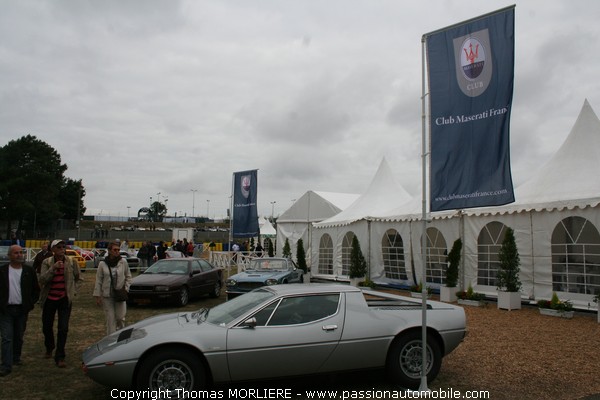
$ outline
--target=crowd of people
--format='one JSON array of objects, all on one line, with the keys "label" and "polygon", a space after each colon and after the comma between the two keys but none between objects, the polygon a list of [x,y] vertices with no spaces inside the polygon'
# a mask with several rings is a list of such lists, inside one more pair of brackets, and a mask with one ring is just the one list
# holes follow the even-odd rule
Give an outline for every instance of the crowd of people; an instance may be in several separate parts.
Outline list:
[{"label": "crowd of people", "polygon": [[[0,336],[1,340],[0,377],[10,374],[14,366],[22,365],[21,355],[29,312],[38,304],[42,311],[42,328],[45,349],[44,358],[52,359],[58,368],[66,368],[66,344],[73,301],[83,281],[80,269],[76,262],[65,254],[67,246],[65,240],[57,239],[48,244],[44,244],[34,260],[32,266],[25,265],[24,249],[18,244],[11,245],[8,252],[9,262],[0,266]],[[125,327],[126,301],[117,296],[118,292],[128,292],[133,279],[127,262],[120,254],[127,242],[112,241],[107,244],[108,255],[98,264],[93,293],[97,305],[102,308],[105,315],[107,335]],[[137,252],[142,271],[149,267],[156,261],[167,257],[168,245],[162,241],[156,246],[150,241],[145,241]],[[193,241],[185,239],[176,241],[172,248],[190,257],[194,254],[195,247]],[[245,242],[240,245],[236,243],[231,248],[235,251],[248,251],[249,244]],[[256,247],[251,246],[258,256],[262,256],[263,249],[259,242]],[[212,241],[209,246],[212,250],[215,245]]]},{"label": "crowd of people", "polygon": [[[53,360],[58,368],[66,368],[66,346],[73,301],[80,288],[83,281],[79,267],[71,258],[65,255],[66,242],[58,238],[49,245],[45,244],[34,260],[33,266],[26,265],[24,251],[19,244],[10,245],[8,263],[0,266],[0,378],[9,375],[14,367],[22,364],[21,355],[29,312],[38,304],[42,311],[42,328],[45,349],[44,358]],[[126,301],[117,297],[116,292],[128,291],[132,278],[127,262],[120,255],[121,248],[120,243],[112,242],[108,245],[109,254],[100,262],[97,270],[93,294],[97,304],[104,310],[107,335],[125,326]]]}]

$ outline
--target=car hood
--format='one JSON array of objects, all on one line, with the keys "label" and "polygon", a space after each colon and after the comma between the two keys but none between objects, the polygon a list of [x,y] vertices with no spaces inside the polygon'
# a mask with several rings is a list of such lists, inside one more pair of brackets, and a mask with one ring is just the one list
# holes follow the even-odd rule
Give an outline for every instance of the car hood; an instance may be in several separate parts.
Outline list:
[{"label": "car hood", "polygon": [[144,273],[133,278],[131,285],[154,285],[159,284],[170,285],[180,283],[188,279],[188,275],[170,274],[152,274]]},{"label": "car hood", "polygon": [[[162,343],[168,338],[173,340],[185,342],[191,340],[200,333],[206,337],[222,336],[222,328],[203,322],[204,316],[204,309],[193,312],[170,313],[147,318],[105,337],[87,348],[83,353],[82,358],[86,365],[102,364],[108,360],[124,360],[137,358],[149,346]],[[121,349],[116,355],[112,350]]]},{"label": "car hood", "polygon": [[254,282],[260,282],[264,281],[268,279],[278,279],[286,276],[291,272],[288,270],[249,270],[237,274],[232,276],[231,278],[237,281]]}]

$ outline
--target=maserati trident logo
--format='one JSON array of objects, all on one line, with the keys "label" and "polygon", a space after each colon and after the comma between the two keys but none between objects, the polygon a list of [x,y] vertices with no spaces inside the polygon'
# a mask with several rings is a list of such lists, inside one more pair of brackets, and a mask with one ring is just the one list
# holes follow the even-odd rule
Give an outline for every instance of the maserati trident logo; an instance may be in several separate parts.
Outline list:
[{"label": "maserati trident logo", "polygon": [[245,175],[241,177],[241,192],[243,196],[247,199],[249,197],[251,185],[251,175]]},{"label": "maserati trident logo", "polygon": [[463,73],[466,78],[473,81],[479,77],[485,66],[485,49],[481,43],[475,38],[468,38],[462,45],[463,52],[461,55],[461,64]]},{"label": "maserati trident logo", "polygon": [[492,60],[488,28],[460,37],[453,39],[456,67],[456,76],[458,84],[463,93],[469,97],[476,97],[484,93],[489,86],[492,76]]}]

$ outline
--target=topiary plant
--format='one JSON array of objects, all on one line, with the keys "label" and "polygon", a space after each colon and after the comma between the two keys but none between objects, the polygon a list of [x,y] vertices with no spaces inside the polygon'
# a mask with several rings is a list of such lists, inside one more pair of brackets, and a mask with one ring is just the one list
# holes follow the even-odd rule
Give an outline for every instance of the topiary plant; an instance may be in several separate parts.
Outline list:
[{"label": "topiary plant", "polygon": [[306,262],[305,251],[303,245],[303,240],[299,239],[297,243],[297,249],[296,260],[299,268],[303,270],[305,274],[308,271]]},{"label": "topiary plant", "polygon": [[349,270],[349,278],[360,278],[365,276],[367,272],[367,265],[364,257],[362,253],[358,239],[355,235],[352,241],[352,247],[350,260],[351,264]]},{"label": "topiary plant", "polygon": [[521,288],[521,283],[519,277],[519,273],[520,259],[516,244],[513,228],[508,228],[503,241],[499,254],[500,267],[498,271],[497,280],[497,286],[499,290],[503,290],[509,292],[519,292]]},{"label": "topiary plant", "polygon": [[445,272],[446,278],[446,283],[445,281],[447,287],[456,287],[458,282],[459,265],[461,256],[462,242],[460,238],[457,238],[454,243],[451,250],[447,257],[448,267]]}]

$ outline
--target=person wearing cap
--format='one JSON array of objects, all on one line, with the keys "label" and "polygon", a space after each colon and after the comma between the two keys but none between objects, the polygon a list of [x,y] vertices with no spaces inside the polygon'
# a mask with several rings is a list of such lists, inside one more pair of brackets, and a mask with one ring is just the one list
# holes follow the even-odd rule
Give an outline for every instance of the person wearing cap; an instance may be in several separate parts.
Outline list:
[{"label": "person wearing cap", "polygon": [[[51,243],[52,256],[43,261],[39,278],[41,289],[40,302],[42,306],[42,327],[46,351],[45,358],[52,358],[52,353],[55,349],[54,360],[58,368],[65,368],[65,348],[73,299],[76,295],[82,282],[81,273],[78,265],[69,257],[65,256],[66,243],[58,238]],[[55,342],[54,329],[54,322],[56,314],[58,316],[57,333]]]},{"label": "person wearing cap", "polygon": [[9,249],[9,264],[0,266],[0,323],[1,353],[0,376],[5,376],[11,373],[13,365],[21,365],[21,355],[28,315],[33,308],[39,297],[39,289],[36,272],[33,268],[24,264],[25,259],[22,248],[18,245],[12,245]]}]

